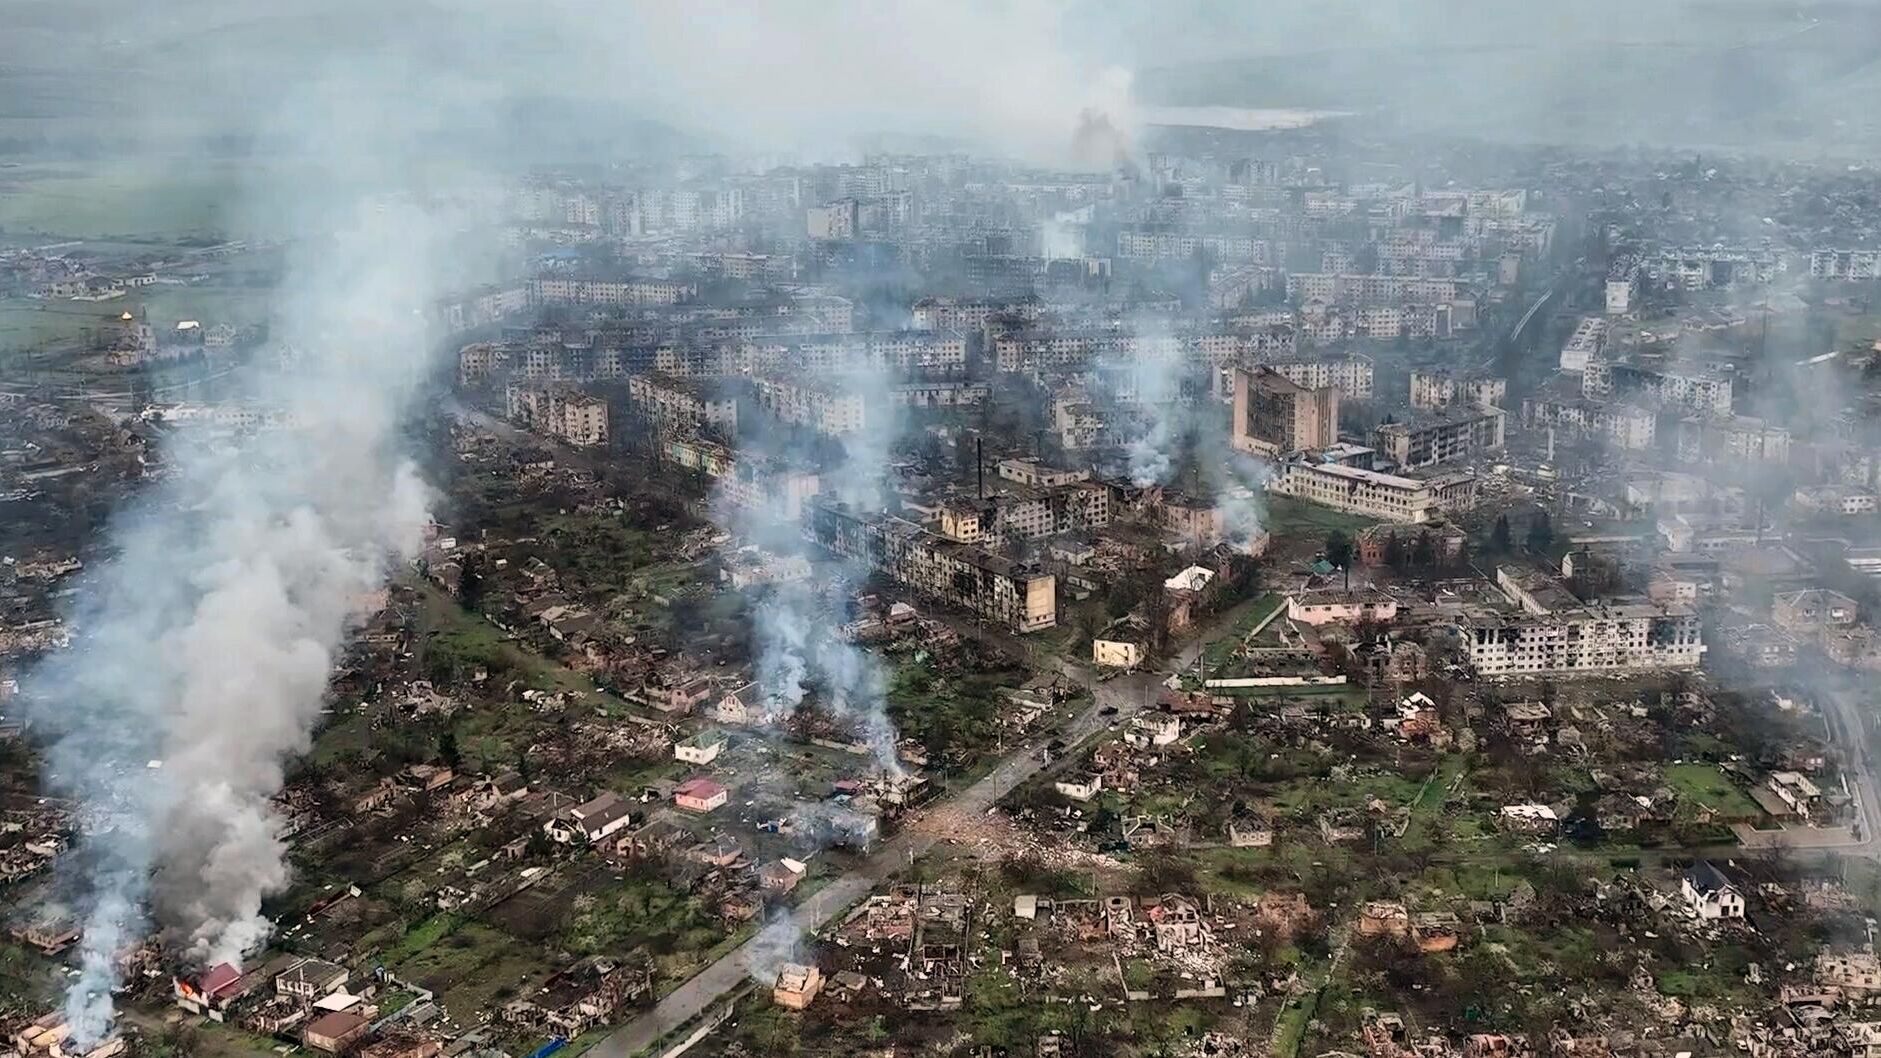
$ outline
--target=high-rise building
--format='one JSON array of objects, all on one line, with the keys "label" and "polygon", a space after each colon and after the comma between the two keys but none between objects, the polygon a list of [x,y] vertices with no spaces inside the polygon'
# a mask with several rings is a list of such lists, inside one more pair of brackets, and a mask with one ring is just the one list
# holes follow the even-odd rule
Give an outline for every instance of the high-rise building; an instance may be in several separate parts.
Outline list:
[{"label": "high-rise building", "polygon": [[1235,368],[1231,442],[1237,450],[1268,455],[1305,449],[1329,447],[1337,442],[1339,391],[1331,387],[1313,389],[1304,387],[1265,367]]}]

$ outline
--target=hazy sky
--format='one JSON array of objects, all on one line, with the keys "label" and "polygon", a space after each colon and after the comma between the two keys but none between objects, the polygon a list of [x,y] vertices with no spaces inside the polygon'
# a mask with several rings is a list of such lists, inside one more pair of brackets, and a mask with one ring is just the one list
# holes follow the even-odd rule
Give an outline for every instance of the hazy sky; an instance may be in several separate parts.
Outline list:
[{"label": "hazy sky", "polygon": [[77,131],[62,116],[123,123],[130,136],[252,131],[299,82],[351,74],[405,108],[415,129],[515,134],[501,122],[519,104],[560,102],[515,119],[535,139],[597,127],[597,119],[661,122],[706,145],[837,153],[868,134],[943,137],[1046,160],[1059,151],[1082,110],[1096,106],[1127,125],[1131,101],[1394,109],[1408,124],[1547,140],[1559,114],[1567,138],[1686,136],[1693,121],[1730,122],[1737,110],[1810,112],[1870,87],[1863,41],[1875,39],[1875,3],[1793,4],[1729,0],[1643,4],[1606,0],[1196,0],[921,0],[702,0],[681,4],[572,0],[270,0],[10,0],[0,51],[0,133],[28,118],[59,134]]}]

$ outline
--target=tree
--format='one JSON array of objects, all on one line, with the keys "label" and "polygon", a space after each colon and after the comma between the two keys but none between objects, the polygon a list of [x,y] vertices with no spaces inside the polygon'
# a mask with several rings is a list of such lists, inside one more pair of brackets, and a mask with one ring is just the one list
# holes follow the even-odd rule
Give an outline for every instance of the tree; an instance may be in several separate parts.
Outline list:
[{"label": "tree", "polygon": [[1543,554],[1551,549],[1554,539],[1554,533],[1550,517],[1544,509],[1536,513],[1529,526],[1526,539],[1528,550]]},{"label": "tree", "polygon": [[1383,553],[1383,558],[1386,565],[1394,569],[1402,569],[1406,559],[1406,552],[1403,542],[1393,530],[1387,536]]},{"label": "tree", "polygon": [[1328,563],[1336,567],[1344,568],[1349,566],[1353,551],[1353,543],[1345,533],[1339,530],[1331,530],[1325,539],[1325,556]]},{"label": "tree", "polygon": [[1494,524],[1490,539],[1489,548],[1492,553],[1507,553],[1511,547],[1511,532],[1506,514],[1499,514]]},{"label": "tree", "polygon": [[1411,552],[1410,559],[1413,565],[1419,568],[1428,568],[1435,564],[1435,550],[1431,534],[1426,530],[1419,533],[1415,539]]}]

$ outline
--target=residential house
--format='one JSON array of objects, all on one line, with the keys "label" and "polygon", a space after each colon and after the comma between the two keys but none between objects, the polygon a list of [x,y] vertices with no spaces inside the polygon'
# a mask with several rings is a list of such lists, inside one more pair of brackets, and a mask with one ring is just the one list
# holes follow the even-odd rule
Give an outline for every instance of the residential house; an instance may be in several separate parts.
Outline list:
[{"label": "residential house", "polygon": [[343,1054],[349,1051],[370,1032],[370,1023],[364,1016],[348,1011],[330,1011],[309,1022],[303,1030],[302,1041],[310,1049],[330,1054]]},{"label": "residential house", "polygon": [[1532,835],[1545,835],[1554,833],[1559,824],[1558,814],[1553,808],[1545,804],[1523,803],[1502,806],[1498,813],[1498,826],[1508,832]]},{"label": "residential house", "polygon": [[1092,800],[1103,788],[1103,780],[1101,775],[1092,774],[1054,782],[1054,788],[1057,793],[1074,801],[1085,802]]},{"label": "residential house", "polygon": [[1258,847],[1270,847],[1274,840],[1274,831],[1271,825],[1260,819],[1239,819],[1228,823],[1228,834],[1230,846],[1235,848]]},{"label": "residential house", "polygon": [[318,959],[309,958],[301,960],[273,980],[277,995],[292,997],[311,1003],[344,989],[349,975],[344,968]]},{"label": "residential house", "polygon": [[822,988],[823,978],[817,966],[786,963],[779,972],[773,991],[774,1000],[778,1005],[791,1010],[804,1010],[811,1004]]},{"label": "residential house", "polygon": [[729,797],[729,790],[724,786],[704,776],[696,776],[683,782],[674,789],[673,798],[677,807],[691,812],[708,813],[725,804]]},{"label": "residential house", "polygon": [[1688,907],[1700,919],[1709,921],[1744,918],[1745,906],[1742,891],[1709,861],[1699,860],[1684,872],[1681,882],[1681,893]]},{"label": "residential house", "polygon": [[563,810],[545,823],[543,828],[550,838],[564,844],[580,840],[591,845],[596,844],[628,826],[631,821],[631,802],[610,790],[588,801]]},{"label": "residential house", "polygon": [[721,724],[743,727],[762,726],[773,722],[778,718],[756,682],[749,682],[723,695],[711,710],[712,719]]},{"label": "residential house", "polygon": [[700,765],[710,764],[719,756],[727,741],[727,737],[724,732],[714,729],[706,729],[674,744],[674,758],[680,761]]},{"label": "residential house", "polygon": [[1161,714],[1148,714],[1133,717],[1124,733],[1124,739],[1128,744],[1141,748],[1161,747],[1175,743],[1181,737],[1181,721],[1178,717]]},{"label": "residential house", "polygon": [[789,893],[807,874],[807,865],[799,861],[788,858],[780,858],[761,867],[757,873],[759,887],[764,893],[780,895]]},{"label": "residential house", "polygon": [[173,978],[173,992],[177,1006],[192,1014],[204,1015],[218,1021],[224,1020],[227,1008],[244,993],[242,973],[231,964],[221,963],[209,968],[195,979]]}]

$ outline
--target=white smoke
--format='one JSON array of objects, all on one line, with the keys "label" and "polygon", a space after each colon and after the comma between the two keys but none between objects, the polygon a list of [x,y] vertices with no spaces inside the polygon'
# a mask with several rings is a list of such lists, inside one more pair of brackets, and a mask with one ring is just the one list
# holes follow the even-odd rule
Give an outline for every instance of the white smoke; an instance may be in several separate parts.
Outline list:
[{"label": "white smoke", "polygon": [[1274,475],[1272,466],[1264,460],[1250,454],[1230,449],[1223,443],[1218,449],[1226,453],[1224,466],[1225,478],[1215,490],[1216,507],[1223,513],[1224,540],[1234,547],[1245,550],[1251,547],[1265,530],[1266,521],[1265,492]]},{"label": "white smoke", "polygon": [[1168,484],[1177,472],[1184,445],[1195,434],[1194,412],[1183,397],[1182,382],[1188,369],[1179,342],[1172,339],[1165,325],[1153,320],[1140,323],[1132,352],[1113,358],[1103,367],[1115,380],[1120,402],[1129,404],[1136,426],[1125,445],[1126,469],[1132,483],[1140,487]]},{"label": "white smoke", "polygon": [[115,955],[139,937],[147,904],[164,939],[200,965],[240,961],[269,936],[261,903],[290,877],[270,798],[282,787],[284,762],[308,748],[333,662],[355,618],[355,601],[381,584],[389,568],[415,554],[426,518],[427,492],[403,454],[399,428],[416,394],[427,352],[433,219],[415,205],[382,198],[323,215],[332,226],[294,252],[272,326],[274,339],[299,351],[287,365],[265,356],[245,375],[242,399],[282,411],[295,426],[262,433],[238,444],[202,444],[189,431],[175,436],[167,456],[174,470],[118,519],[112,534],[113,555],[85,584],[72,616],[74,644],[32,673],[28,685],[36,716],[50,736],[48,784],[80,802],[93,823],[81,834],[71,879],[85,926],[79,968],[64,1012],[79,1041],[96,1041],[112,1024]]}]

